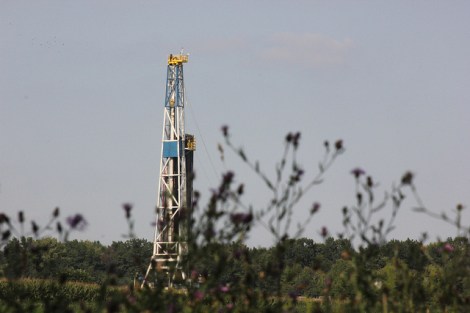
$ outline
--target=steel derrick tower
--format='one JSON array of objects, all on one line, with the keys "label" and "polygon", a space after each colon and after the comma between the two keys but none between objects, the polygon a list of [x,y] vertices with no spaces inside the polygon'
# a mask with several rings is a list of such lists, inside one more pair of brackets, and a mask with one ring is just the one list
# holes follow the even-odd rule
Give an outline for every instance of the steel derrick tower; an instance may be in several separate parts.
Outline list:
[{"label": "steel derrick tower", "polygon": [[186,103],[183,74],[183,64],[188,62],[188,55],[178,54],[180,55],[169,55],[168,60],[162,139],[162,151],[160,164],[158,194],[156,209],[157,215],[153,248],[153,255],[145,276],[143,284],[152,285],[156,282],[167,287],[171,287],[175,284],[182,284],[187,278],[187,274],[183,264],[183,256],[188,253],[188,244],[189,228],[192,211],[192,183],[193,155],[195,148],[194,136],[185,133],[185,125],[184,108]]}]

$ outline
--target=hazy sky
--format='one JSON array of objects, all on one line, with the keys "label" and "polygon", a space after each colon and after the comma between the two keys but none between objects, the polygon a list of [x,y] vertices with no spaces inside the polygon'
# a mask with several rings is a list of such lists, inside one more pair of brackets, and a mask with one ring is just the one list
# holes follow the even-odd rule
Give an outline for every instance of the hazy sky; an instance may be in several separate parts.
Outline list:
[{"label": "hazy sky", "polygon": [[[270,173],[281,151],[285,134],[290,131],[302,131],[300,158],[309,176],[313,175],[322,156],[322,140],[344,139],[346,151],[327,175],[324,185],[311,191],[297,208],[296,219],[302,220],[314,200],[323,206],[304,235],[320,241],[318,232],[325,224],[332,232],[341,231],[341,207],[354,203],[354,181],[349,171],[358,165],[380,182],[381,193],[397,182],[406,170],[416,173],[416,183],[425,203],[435,212],[450,211],[459,202],[470,204],[470,1],[65,1],[10,1],[0,0],[0,210],[14,216],[23,209],[27,216],[45,222],[54,207],[60,206],[64,217],[81,212],[89,222],[86,232],[71,236],[109,243],[120,239],[127,229],[121,204],[127,202],[133,203],[138,236],[152,240],[160,154],[167,55],[183,50],[191,55],[185,67],[185,84],[189,106],[186,111],[187,127],[198,139],[195,188],[207,195],[225,169],[233,169],[238,173],[237,181],[245,183],[248,191],[246,201],[259,205],[264,203],[262,184],[233,156],[222,163],[217,152],[217,143],[222,141],[220,126],[229,124],[234,142],[240,145]],[[392,238],[418,238],[423,231],[428,231],[433,239],[456,235],[453,228],[411,211],[415,203],[408,200],[399,215]],[[269,246],[273,240],[258,228],[250,242]],[[465,223],[470,224],[468,208]]]}]

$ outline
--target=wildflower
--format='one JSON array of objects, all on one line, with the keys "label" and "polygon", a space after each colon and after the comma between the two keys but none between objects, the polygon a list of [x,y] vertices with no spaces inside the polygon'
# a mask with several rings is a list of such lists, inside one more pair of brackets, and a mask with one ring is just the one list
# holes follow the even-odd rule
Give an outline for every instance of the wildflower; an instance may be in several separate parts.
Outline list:
[{"label": "wildflower", "polygon": [[56,207],[53,212],[53,217],[56,218],[59,216],[60,209],[58,208],[60,207]]},{"label": "wildflower", "polygon": [[33,220],[31,223],[33,232],[36,236],[38,231],[39,231],[39,227]]},{"label": "wildflower", "polygon": [[227,125],[223,125],[221,129],[224,137],[227,137],[228,135],[228,127]]},{"label": "wildflower", "polygon": [[204,297],[204,293],[202,291],[198,290],[196,290],[193,295],[193,297],[194,299],[199,301],[203,299]]},{"label": "wildflower", "polygon": [[312,214],[317,213],[320,208],[320,204],[317,202],[315,202],[312,207],[310,211],[311,215]]},{"label": "wildflower", "polygon": [[122,205],[122,206],[124,210],[126,215],[126,219],[129,219],[131,215],[132,205],[133,204],[126,203]]},{"label": "wildflower", "polygon": [[356,195],[357,201],[360,206],[362,203],[362,193],[359,193],[359,191]]},{"label": "wildflower", "polygon": [[299,141],[301,134],[300,132],[292,133],[291,132],[287,134],[285,139],[287,143],[292,143],[295,149],[296,147],[297,149],[299,142]]},{"label": "wildflower", "polygon": [[328,235],[328,230],[324,225],[321,230],[321,233],[320,233],[323,238],[326,238]]},{"label": "wildflower", "polygon": [[232,182],[234,177],[234,173],[231,171],[229,171],[223,175],[223,183],[224,185],[228,185]]},{"label": "wildflower", "polygon": [[411,185],[412,183],[413,177],[413,173],[412,173],[409,171],[407,172],[402,176],[401,183],[404,185]]},{"label": "wildflower", "polygon": [[340,138],[340,140],[337,140],[335,143],[335,147],[337,151],[343,150],[343,142]]},{"label": "wildflower", "polygon": [[252,213],[234,213],[230,215],[230,218],[233,223],[237,225],[240,224],[247,224],[251,222],[253,218],[253,217]]},{"label": "wildflower", "polygon": [[219,289],[222,293],[226,293],[229,292],[230,289],[229,286],[225,285],[224,286],[220,286]]},{"label": "wildflower", "polygon": [[365,174],[365,171],[362,169],[358,167],[357,167],[352,170],[351,169],[351,173],[356,179],[360,177],[360,176]]},{"label": "wildflower", "polygon": [[293,144],[294,148],[297,148],[298,146],[299,141],[301,134],[302,133],[298,132],[294,134],[292,140],[293,140]]},{"label": "wildflower", "polygon": [[69,216],[66,221],[69,226],[73,229],[82,230],[86,227],[87,223],[83,216],[79,213],[74,216]]},{"label": "wildflower", "polygon": [[10,220],[8,216],[6,214],[2,213],[0,213],[0,224],[3,223],[5,223],[10,224]]},{"label": "wildflower", "polygon": [[450,253],[454,251],[454,247],[449,243],[445,243],[443,247],[443,251],[449,253]]},{"label": "wildflower", "polygon": [[244,192],[244,184],[240,184],[237,190],[237,194],[240,195],[242,195]]},{"label": "wildflower", "polygon": [[286,136],[285,140],[287,140],[285,141],[289,143],[291,142],[293,138],[293,134],[292,133],[288,133]]},{"label": "wildflower", "polygon": [[6,231],[2,233],[1,238],[2,236],[1,240],[3,241],[7,240],[10,236],[11,235],[11,231],[10,230],[6,230]]},{"label": "wildflower", "polygon": [[57,222],[56,226],[57,230],[58,233],[61,234],[63,229],[62,226],[60,222]]}]

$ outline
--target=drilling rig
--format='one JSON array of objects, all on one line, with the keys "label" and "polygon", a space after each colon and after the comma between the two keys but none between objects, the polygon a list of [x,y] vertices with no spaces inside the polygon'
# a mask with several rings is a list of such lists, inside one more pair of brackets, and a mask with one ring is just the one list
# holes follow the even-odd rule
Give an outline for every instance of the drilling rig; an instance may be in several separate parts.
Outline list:
[{"label": "drilling rig", "polygon": [[188,242],[190,231],[190,224],[192,213],[192,198],[193,156],[196,146],[194,135],[185,134],[185,118],[184,111],[186,103],[183,74],[183,64],[188,62],[188,55],[181,54],[175,55],[169,55],[168,60],[163,125],[160,168],[159,172],[158,195],[156,209],[157,216],[155,226],[155,233],[153,247],[153,253],[150,264],[146,272],[142,285],[156,286],[156,285],[170,288],[184,285],[188,279],[187,267],[184,263],[185,257],[188,253]]}]

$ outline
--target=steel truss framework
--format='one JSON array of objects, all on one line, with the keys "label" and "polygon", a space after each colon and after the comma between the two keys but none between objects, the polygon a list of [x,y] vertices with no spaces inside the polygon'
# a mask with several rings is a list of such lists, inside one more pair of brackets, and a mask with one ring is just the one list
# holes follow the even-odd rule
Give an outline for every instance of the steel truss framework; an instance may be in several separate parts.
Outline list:
[{"label": "steel truss framework", "polygon": [[165,274],[165,286],[172,287],[176,283],[185,282],[187,275],[186,270],[182,264],[182,260],[188,249],[189,221],[191,214],[191,209],[192,182],[188,182],[188,176],[192,170],[192,161],[195,144],[193,136],[185,133],[185,124],[184,111],[185,103],[183,69],[183,64],[188,61],[187,55],[170,55],[168,59],[166,89],[162,138],[162,152],[160,164],[158,194],[156,210],[157,216],[152,258],[144,279],[143,284],[154,284],[149,277],[153,269]]}]

